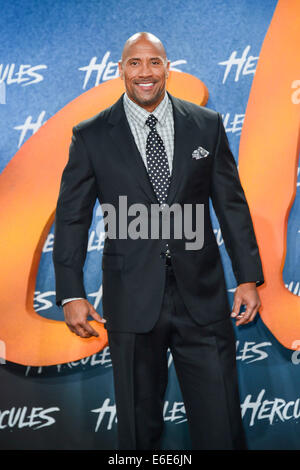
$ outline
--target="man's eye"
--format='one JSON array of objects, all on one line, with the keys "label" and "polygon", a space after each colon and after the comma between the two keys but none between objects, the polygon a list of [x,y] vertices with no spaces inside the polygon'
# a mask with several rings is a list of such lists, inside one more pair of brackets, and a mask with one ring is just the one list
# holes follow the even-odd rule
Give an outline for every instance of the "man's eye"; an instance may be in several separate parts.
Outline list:
[{"label": "man's eye", "polygon": [[151,62],[153,63],[151,64],[158,65],[160,64],[160,61],[155,60]]},{"label": "man's eye", "polygon": [[134,66],[138,64],[138,62],[137,61],[133,61],[132,60],[131,65],[135,65]]}]

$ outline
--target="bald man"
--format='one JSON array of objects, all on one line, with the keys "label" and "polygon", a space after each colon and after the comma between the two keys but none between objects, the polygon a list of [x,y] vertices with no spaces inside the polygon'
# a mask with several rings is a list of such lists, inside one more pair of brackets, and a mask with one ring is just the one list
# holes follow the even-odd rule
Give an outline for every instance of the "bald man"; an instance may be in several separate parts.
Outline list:
[{"label": "bald man", "polygon": [[[141,32],[130,37],[125,43],[118,69],[127,91],[111,107],[74,127],[68,162],[63,172],[56,213],[53,257],[56,277],[56,303],[63,306],[66,323],[72,332],[83,338],[99,335],[87,320],[89,315],[106,326],[113,368],[118,425],[118,449],[160,449],[164,422],[163,407],[168,377],[167,350],[171,351],[185,406],[192,449],[244,449],[246,445],[241,419],[235,353],[235,340],[231,316],[238,326],[253,321],[260,305],[257,287],[264,282],[259,252],[247,203],[219,113],[179,99],[165,91],[170,65],[162,42],[151,33]],[[186,218],[192,227],[198,226],[197,207],[203,207],[201,226],[205,237],[202,245],[188,249],[186,231],[179,239],[174,236],[174,218],[170,217],[171,228],[169,236],[109,237],[108,223],[102,258],[103,282],[103,320],[87,299],[83,282],[83,268],[87,247],[88,233],[96,198],[103,207],[108,203],[115,208],[117,225],[124,219],[124,206],[120,205],[120,196],[126,197],[128,208],[139,203],[147,212],[147,223],[155,222],[150,208],[158,206],[162,213],[174,203],[184,212],[188,204],[192,209]],[[229,305],[222,264],[209,213],[209,198],[213,204],[237,282],[232,312]],[[133,220],[131,211],[127,223]],[[247,306],[240,314],[241,305]]]}]

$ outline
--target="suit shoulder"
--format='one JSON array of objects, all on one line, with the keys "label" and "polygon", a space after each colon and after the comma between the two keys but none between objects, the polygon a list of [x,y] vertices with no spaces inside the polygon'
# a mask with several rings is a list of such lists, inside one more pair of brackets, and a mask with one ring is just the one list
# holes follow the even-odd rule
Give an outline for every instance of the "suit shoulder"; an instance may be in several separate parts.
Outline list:
[{"label": "suit shoulder", "polygon": [[101,126],[102,126],[106,123],[112,107],[112,105],[93,116],[82,121],[81,121],[75,125],[74,124],[73,130],[77,130],[81,132],[87,132],[92,131],[97,128],[98,130],[100,125]]},{"label": "suit shoulder", "polygon": [[218,121],[218,116],[220,114],[216,111],[210,108],[185,100],[179,99],[181,100],[178,100],[181,104],[183,108],[188,114],[193,116],[194,117],[199,117],[210,120]]}]

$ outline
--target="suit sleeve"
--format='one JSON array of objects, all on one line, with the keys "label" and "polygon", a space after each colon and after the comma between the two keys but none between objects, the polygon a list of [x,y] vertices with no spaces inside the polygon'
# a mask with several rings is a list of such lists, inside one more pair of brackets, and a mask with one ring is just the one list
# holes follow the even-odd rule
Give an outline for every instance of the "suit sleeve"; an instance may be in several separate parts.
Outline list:
[{"label": "suit sleeve", "polygon": [[249,209],[243,189],[241,185],[236,164],[229,146],[221,115],[218,113],[219,126],[218,137],[212,170],[211,189],[211,197],[214,209],[219,222],[226,249],[230,257],[234,274],[238,285],[242,283],[251,282],[256,282],[257,286],[263,284],[264,280],[260,256]]},{"label": "suit sleeve", "polygon": [[86,298],[83,280],[83,268],[86,256],[88,237],[88,233],[92,218],[95,203],[97,195],[95,177],[83,139],[79,130],[74,126],[72,140],[70,145],[68,162],[64,170],[62,176],[56,210],[54,237],[53,260],[55,273],[56,289],[56,304],[60,307],[62,299],[77,297]]}]

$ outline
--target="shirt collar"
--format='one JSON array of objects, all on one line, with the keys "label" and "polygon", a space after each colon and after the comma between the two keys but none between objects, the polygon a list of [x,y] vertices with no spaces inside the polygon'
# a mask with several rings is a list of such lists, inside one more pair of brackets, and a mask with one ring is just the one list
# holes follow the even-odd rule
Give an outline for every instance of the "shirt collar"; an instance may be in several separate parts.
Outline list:
[{"label": "shirt collar", "polygon": [[130,116],[133,119],[142,127],[144,127],[146,120],[150,114],[153,114],[157,119],[160,124],[164,125],[167,115],[167,111],[169,102],[169,98],[166,92],[163,99],[155,109],[152,113],[145,110],[145,109],[138,105],[129,98],[126,92],[125,92],[123,100],[124,106],[126,111]]}]

